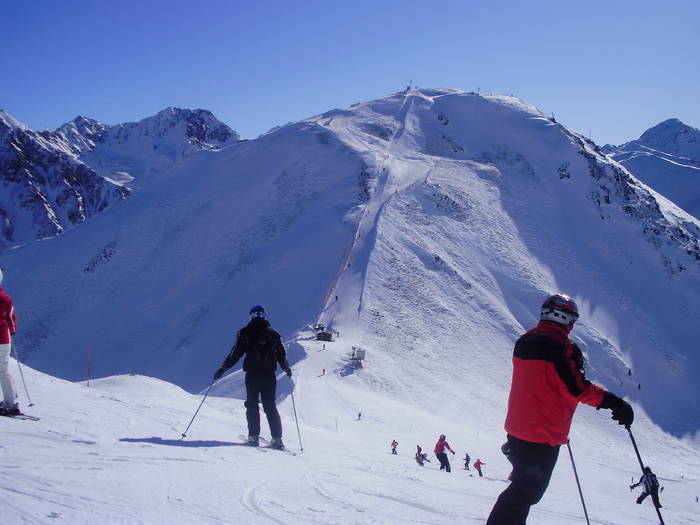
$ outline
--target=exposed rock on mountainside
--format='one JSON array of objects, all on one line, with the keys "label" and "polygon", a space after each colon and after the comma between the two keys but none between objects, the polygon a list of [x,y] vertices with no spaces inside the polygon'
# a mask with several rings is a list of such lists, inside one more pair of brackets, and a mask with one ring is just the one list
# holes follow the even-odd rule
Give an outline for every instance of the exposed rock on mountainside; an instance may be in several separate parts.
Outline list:
[{"label": "exposed rock on mountainside", "polygon": [[0,183],[3,191],[0,195],[0,251],[15,245],[61,233],[72,226],[102,211],[113,202],[128,197],[129,190],[106,180],[93,170],[57,145],[50,134],[34,132],[23,126],[3,112],[0,112]]},{"label": "exposed rock on mountainside", "polygon": [[0,110],[0,176],[5,182],[5,190],[0,198],[0,251],[12,246],[55,235],[107,208],[112,202],[125,199],[131,190],[165,171],[185,155],[202,150],[215,151],[241,141],[240,136],[205,110],[190,110],[171,107],[139,122],[109,126],[92,119],[80,116],[55,131],[34,132]]}]

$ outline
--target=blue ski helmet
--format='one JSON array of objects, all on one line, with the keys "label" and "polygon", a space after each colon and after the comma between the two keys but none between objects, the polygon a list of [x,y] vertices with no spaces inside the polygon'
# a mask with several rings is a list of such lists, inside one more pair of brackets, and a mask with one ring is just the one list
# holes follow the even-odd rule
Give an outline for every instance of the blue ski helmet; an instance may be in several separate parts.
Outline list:
[{"label": "blue ski helmet", "polygon": [[574,300],[569,296],[562,294],[556,294],[547,298],[542,304],[540,316],[540,320],[546,320],[556,322],[556,323],[571,327],[579,317],[578,309]]},{"label": "blue ski helmet", "polygon": [[265,308],[261,305],[258,304],[258,305],[253,306],[250,310],[249,314],[250,312],[251,317],[258,318],[266,318],[266,312]]}]

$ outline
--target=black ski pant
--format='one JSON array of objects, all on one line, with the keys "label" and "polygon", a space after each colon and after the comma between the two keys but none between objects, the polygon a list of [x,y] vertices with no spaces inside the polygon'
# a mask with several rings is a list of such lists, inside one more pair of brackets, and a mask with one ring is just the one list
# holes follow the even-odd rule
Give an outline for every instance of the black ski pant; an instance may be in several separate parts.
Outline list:
[{"label": "black ski pant", "polygon": [[260,417],[258,404],[259,398],[262,402],[263,408],[267,418],[272,438],[282,438],[282,429],[281,420],[276,405],[276,375],[274,370],[268,369],[257,369],[251,368],[246,372],[245,381],[247,396],[245,403],[248,428],[248,434],[251,436],[260,436]]},{"label": "black ski pant", "polygon": [[445,452],[441,452],[436,454],[436,456],[440,463],[440,470],[446,470],[447,472],[451,472],[451,469],[447,454]]},{"label": "black ski pant", "polygon": [[652,492],[650,493],[645,491],[640,495],[636,501],[637,504],[641,504],[644,499],[648,496],[651,495],[654,506],[658,508],[662,508],[658,496],[658,489],[656,490],[652,490]]},{"label": "black ski pant", "polygon": [[552,446],[545,444],[529,442],[507,435],[509,450],[507,457],[514,467],[510,477],[511,483],[499,496],[485,525],[525,525],[530,507],[540,501],[546,490],[558,458],[559,446]]}]

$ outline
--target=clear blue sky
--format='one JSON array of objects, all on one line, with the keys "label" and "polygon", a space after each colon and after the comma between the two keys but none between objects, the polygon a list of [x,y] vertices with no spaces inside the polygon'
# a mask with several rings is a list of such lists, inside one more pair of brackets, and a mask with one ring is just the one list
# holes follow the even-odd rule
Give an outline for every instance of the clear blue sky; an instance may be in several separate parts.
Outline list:
[{"label": "clear blue sky", "polygon": [[404,88],[410,80],[420,87],[451,87],[518,96],[601,144],[630,141],[658,122],[673,117],[700,128],[700,0],[580,0],[423,1],[405,0],[244,0],[1,0],[2,40],[0,47],[0,107],[33,129],[53,129],[81,114],[108,124],[140,120],[170,106],[207,109],[248,139],[273,127],[357,102],[382,97]]}]

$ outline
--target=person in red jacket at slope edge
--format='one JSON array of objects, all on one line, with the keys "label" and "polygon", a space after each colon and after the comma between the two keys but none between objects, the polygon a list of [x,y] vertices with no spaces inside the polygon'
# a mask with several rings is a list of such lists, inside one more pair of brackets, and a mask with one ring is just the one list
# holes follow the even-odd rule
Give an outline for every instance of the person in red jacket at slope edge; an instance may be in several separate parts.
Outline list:
[{"label": "person in red jacket at slope edge", "polygon": [[[11,377],[9,373],[9,359],[11,351],[11,337],[15,334],[17,321],[13,306],[13,303],[9,295],[0,286],[0,385],[3,395],[3,401],[0,407],[0,411],[5,415],[17,415],[21,414],[18,405],[16,391]],[[2,284],[3,276],[2,270],[0,268],[0,284]]]},{"label": "person in red jacket at slope edge", "polygon": [[455,452],[451,448],[449,444],[446,440],[446,437],[443,433],[439,438],[435,446],[434,451],[435,454],[440,463],[440,470],[444,470],[447,472],[451,472],[451,468],[448,459],[447,455],[444,451],[445,448],[450,451],[454,456]]},{"label": "person in red jacket at slope edge", "polygon": [[499,495],[487,521],[487,525],[524,525],[531,506],[539,502],[546,490],[562,444],[567,443],[569,430],[576,407],[581,402],[594,407],[612,410],[612,418],[621,425],[630,426],[634,418],[633,408],[619,397],[586,380],[583,368],[583,355],[577,346],[568,336],[579,316],[576,303],[567,295],[555,294],[542,303],[538,325],[519,338],[515,345],[513,357],[513,372],[505,426],[507,440],[501,449],[513,466],[510,485]]}]

